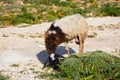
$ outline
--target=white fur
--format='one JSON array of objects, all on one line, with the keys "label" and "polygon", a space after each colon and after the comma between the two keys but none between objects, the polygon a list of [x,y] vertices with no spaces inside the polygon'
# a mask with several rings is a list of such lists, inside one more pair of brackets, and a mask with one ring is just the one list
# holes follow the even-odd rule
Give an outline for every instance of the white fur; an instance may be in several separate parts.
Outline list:
[{"label": "white fur", "polygon": [[[65,16],[67,17],[61,18],[61,19],[54,22],[54,26],[57,27],[59,27],[62,31],[63,33],[67,34],[66,37],[68,40],[71,40],[77,37],[78,36],[79,37],[79,41],[77,42],[80,42],[79,46],[80,50],[79,48],[80,53],[83,53],[84,41],[86,39],[88,31],[88,27],[86,19],[79,14],[74,14],[76,15]],[[67,45],[66,47],[66,53],[70,54],[69,53],[68,50],[69,50]]]},{"label": "white fur", "polygon": [[76,35],[80,34],[84,34],[85,31],[86,33],[88,29],[86,20],[79,14],[74,14],[76,15],[65,16],[67,17],[62,18],[59,20],[55,21],[55,24],[54,24],[57,28],[57,26],[61,28],[64,33],[68,35],[68,37],[67,35],[68,39],[71,39],[75,37],[76,37]]},{"label": "white fur", "polygon": [[50,56],[51,59],[54,60],[55,60],[55,56],[54,58],[55,54],[53,52]]},{"label": "white fur", "polygon": [[56,34],[56,31],[49,31],[48,34],[53,34],[51,33]]}]

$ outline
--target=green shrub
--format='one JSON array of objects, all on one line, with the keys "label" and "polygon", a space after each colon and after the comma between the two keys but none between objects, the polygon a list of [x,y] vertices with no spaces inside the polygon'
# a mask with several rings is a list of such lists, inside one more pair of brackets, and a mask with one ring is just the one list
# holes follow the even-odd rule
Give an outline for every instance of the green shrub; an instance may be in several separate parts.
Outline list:
[{"label": "green shrub", "polygon": [[51,14],[47,14],[47,18],[49,19],[46,19],[48,22],[53,21],[56,19],[57,19],[57,17]]},{"label": "green shrub", "polygon": [[104,26],[97,26],[97,29],[100,30],[104,30]]},{"label": "green shrub", "polygon": [[25,10],[25,13],[21,14],[18,15],[13,17],[12,19],[11,24],[15,25],[16,24],[25,23],[30,24],[34,23],[35,19],[35,15],[34,17],[32,13],[27,13]]},{"label": "green shrub", "polygon": [[5,80],[5,77],[0,75],[0,80]]},{"label": "green shrub", "polygon": [[120,16],[120,8],[117,7],[118,4],[116,3],[110,3],[112,4],[108,3],[106,4],[104,4],[101,10],[102,10],[102,12],[104,16],[109,16],[107,15],[112,16]]},{"label": "green shrub", "polygon": [[20,9],[22,7],[20,5],[12,4],[7,6],[6,7],[7,10],[16,9]]},{"label": "green shrub", "polygon": [[[98,0],[82,0],[78,2],[71,2],[74,0],[68,0],[64,1],[58,0],[22,0],[24,4],[24,6],[20,4],[14,4],[16,3],[15,0],[0,0],[6,4],[7,3],[9,4],[7,5],[0,5],[0,27],[5,27],[10,25],[14,25],[23,23],[32,24],[44,22],[48,21],[52,21],[56,19],[58,19],[68,15],[76,14],[80,14],[87,17],[90,16],[120,16],[120,11],[119,4],[117,3],[111,2],[113,3],[102,3],[102,1]],[[56,8],[56,10],[53,10],[53,4]],[[92,15],[88,15],[91,13],[92,13]],[[28,5],[29,4],[31,5]]]},{"label": "green shrub", "polygon": [[41,5],[42,4],[49,5],[51,3],[47,0],[40,0]]},{"label": "green shrub", "polygon": [[68,5],[70,8],[79,8],[78,4],[76,3],[69,2]]},{"label": "green shrub", "polygon": [[21,6],[21,11],[23,14],[27,13],[27,7],[23,6],[22,8]]},{"label": "green shrub", "polygon": [[11,16],[0,16],[0,28],[11,24]]},{"label": "green shrub", "polygon": [[11,67],[19,67],[19,64],[12,64]]},{"label": "green shrub", "polygon": [[60,0],[49,0],[52,4],[59,5],[60,3],[59,4]]},{"label": "green shrub", "polygon": [[68,2],[60,2],[60,6],[69,6]]},{"label": "green shrub", "polygon": [[36,4],[40,4],[51,5],[52,4],[59,5],[59,1],[61,0],[23,0],[24,3]]},{"label": "green shrub", "polygon": [[97,35],[97,33],[93,32],[93,33],[88,35],[88,38],[95,38]]},{"label": "green shrub", "polygon": [[8,80],[8,77],[6,77],[0,74],[0,80]]},{"label": "green shrub", "polygon": [[0,0],[1,1],[5,2],[6,3],[13,4],[14,2],[14,0]]},{"label": "green shrub", "polygon": [[22,0],[24,4],[25,3],[26,5],[26,3],[35,4],[40,4],[41,1],[44,1],[42,0]]},{"label": "green shrub", "polygon": [[[46,77],[49,77],[53,79],[57,78],[60,80],[116,80],[120,79],[120,66],[119,68],[120,62],[120,58],[115,56],[113,56],[101,51],[96,51],[92,52],[88,52],[83,54],[79,56],[75,55],[71,55],[69,58],[65,58],[62,62],[61,60],[62,64],[60,66],[61,72],[56,72],[55,74],[51,73],[51,74],[46,73],[42,75],[42,77],[47,75],[49,75]],[[54,78],[53,77],[54,75]]]}]

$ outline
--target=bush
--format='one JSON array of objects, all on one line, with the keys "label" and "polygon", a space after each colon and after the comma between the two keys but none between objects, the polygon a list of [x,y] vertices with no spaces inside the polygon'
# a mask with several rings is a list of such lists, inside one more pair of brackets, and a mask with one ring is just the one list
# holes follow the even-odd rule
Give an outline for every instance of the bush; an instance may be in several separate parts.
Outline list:
[{"label": "bush", "polygon": [[12,19],[11,24],[15,25],[16,24],[25,23],[30,24],[34,23],[35,17],[32,15],[34,14],[28,13],[22,15],[18,15]]},{"label": "bush", "polygon": [[6,3],[13,4],[14,2],[14,0],[0,0],[1,1],[5,2]]},{"label": "bush", "polygon": [[[78,2],[73,2],[73,0],[68,0],[64,1],[58,0],[20,0],[23,1],[24,5],[18,4],[16,4],[15,0],[0,0],[3,2],[8,5],[0,5],[0,27],[4,27],[15,24],[15,25],[18,24],[25,23],[32,24],[44,22],[49,21],[54,21],[56,19],[61,18],[68,15],[76,14],[80,14],[87,17],[92,16],[120,16],[120,11],[119,4],[118,4],[114,2],[103,3],[101,0],[82,0]],[[92,12],[92,15],[88,15],[91,14]],[[8,16],[8,18],[5,17]],[[53,10],[54,9],[56,10]]]},{"label": "bush", "polygon": [[93,33],[88,35],[87,37],[90,38],[95,38],[97,35],[97,33],[93,32]]},{"label": "bush", "polygon": [[11,24],[11,16],[0,16],[0,28]]},{"label": "bush", "polygon": [[102,12],[104,16],[109,16],[107,15],[112,16],[120,16],[120,8],[117,7],[118,4],[116,3],[111,3],[113,4],[108,3],[106,4],[104,4],[101,10],[102,10]]},{"label": "bush", "polygon": [[50,0],[48,1],[52,3],[52,4],[59,5],[60,0]]},{"label": "bush", "polygon": [[22,0],[24,4],[25,3],[36,4],[40,4],[40,1],[44,1],[42,0]]},{"label": "bush", "polygon": [[[84,53],[84,54],[80,56],[75,55],[71,55],[69,58],[65,58],[62,62],[61,60],[62,64],[60,66],[61,72],[56,72],[55,74],[51,73],[52,74],[45,74],[50,76],[47,76],[53,79],[53,75],[55,79],[56,78],[57,78],[61,80],[115,80],[120,79],[120,66],[119,68],[120,62],[120,58],[119,58],[115,56],[113,56],[101,51],[93,51],[95,52],[90,52]],[[44,76],[46,75],[44,74],[43,74]]]},{"label": "bush", "polygon": [[7,6],[6,5],[6,10],[18,9],[22,8],[21,7],[20,5],[12,4]]},{"label": "bush", "polygon": [[8,80],[8,77],[2,76],[0,73],[0,80]]}]

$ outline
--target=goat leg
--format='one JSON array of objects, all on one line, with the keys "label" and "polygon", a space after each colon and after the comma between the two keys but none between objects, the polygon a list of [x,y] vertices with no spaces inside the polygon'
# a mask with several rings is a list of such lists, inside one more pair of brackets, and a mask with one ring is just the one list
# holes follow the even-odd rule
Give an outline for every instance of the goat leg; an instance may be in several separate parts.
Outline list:
[{"label": "goat leg", "polygon": [[79,53],[82,54],[83,52],[84,44],[84,40],[82,39],[82,35],[79,35]]},{"label": "goat leg", "polygon": [[65,46],[66,54],[69,55],[70,55],[68,46],[68,42],[65,42]]},{"label": "goat leg", "polygon": [[44,64],[44,67],[43,65],[42,69],[46,68],[46,66],[49,60],[49,57],[48,57]]}]

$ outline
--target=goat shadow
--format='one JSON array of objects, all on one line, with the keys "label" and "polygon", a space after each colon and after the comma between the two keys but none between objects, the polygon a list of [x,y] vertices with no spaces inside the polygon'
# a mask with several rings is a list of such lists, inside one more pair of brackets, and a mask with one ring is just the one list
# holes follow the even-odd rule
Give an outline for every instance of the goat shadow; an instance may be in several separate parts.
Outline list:
[{"label": "goat shadow", "polygon": [[[49,56],[47,52],[45,51],[47,50],[43,50],[36,55],[38,60],[43,64],[44,64]],[[66,54],[65,47],[61,46],[58,46],[55,53],[61,55],[62,55]],[[74,54],[76,52],[71,48],[69,48],[69,50],[70,54]]]}]

